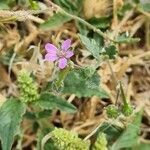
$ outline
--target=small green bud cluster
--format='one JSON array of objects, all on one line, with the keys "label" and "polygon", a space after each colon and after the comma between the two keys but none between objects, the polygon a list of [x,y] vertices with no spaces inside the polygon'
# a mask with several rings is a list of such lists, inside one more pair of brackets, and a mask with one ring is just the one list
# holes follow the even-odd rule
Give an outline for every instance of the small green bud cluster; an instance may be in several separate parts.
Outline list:
[{"label": "small green bud cluster", "polygon": [[92,150],[108,150],[107,146],[107,142],[106,135],[105,134],[100,132],[97,137],[96,142],[94,144],[92,148]]},{"label": "small green bud cluster", "polygon": [[111,118],[117,118],[121,113],[125,116],[129,116],[133,113],[133,109],[131,105],[127,103],[126,103],[122,105],[120,109],[118,107],[114,105],[110,105],[106,107],[106,112],[108,117]]},{"label": "small green bud cluster", "polygon": [[20,71],[20,72],[17,79],[20,92],[20,100],[25,103],[36,101],[39,97],[38,90],[38,88],[36,84],[30,76],[30,74],[25,70],[24,70]]},{"label": "small green bud cluster", "polygon": [[106,112],[108,117],[111,118],[117,118],[120,114],[117,107],[114,105],[110,105],[106,107]]},{"label": "small green bud cluster", "polygon": [[121,110],[122,112],[125,116],[130,116],[133,112],[133,108],[130,104],[126,103],[122,106]]},{"label": "small green bud cluster", "polygon": [[60,150],[89,150],[89,146],[91,144],[86,141],[83,141],[83,140],[79,138],[77,134],[71,131],[68,131],[64,129],[60,128],[55,128],[51,133],[51,139],[52,139],[54,143],[54,147],[55,146]]}]

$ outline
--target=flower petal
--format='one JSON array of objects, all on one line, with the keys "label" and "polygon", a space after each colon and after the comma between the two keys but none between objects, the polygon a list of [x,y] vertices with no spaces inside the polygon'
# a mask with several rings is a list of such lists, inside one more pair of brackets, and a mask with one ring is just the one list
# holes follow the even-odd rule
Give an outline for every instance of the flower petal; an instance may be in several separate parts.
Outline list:
[{"label": "flower petal", "polygon": [[60,58],[58,62],[58,66],[60,69],[64,69],[67,65],[67,59],[65,58]]},{"label": "flower petal", "polygon": [[66,39],[68,40],[63,41],[61,48],[62,50],[67,51],[71,46],[71,39]]},{"label": "flower petal", "polygon": [[73,56],[74,55],[73,51],[67,51],[66,54],[66,58],[69,58]]},{"label": "flower petal", "polygon": [[45,50],[46,48],[47,53],[56,54],[57,50],[58,50],[57,47],[56,48],[53,44],[47,43],[45,46]]},{"label": "flower petal", "polygon": [[57,55],[55,54],[51,54],[49,53],[45,55],[45,60],[49,61],[53,61],[52,62],[58,59]]}]

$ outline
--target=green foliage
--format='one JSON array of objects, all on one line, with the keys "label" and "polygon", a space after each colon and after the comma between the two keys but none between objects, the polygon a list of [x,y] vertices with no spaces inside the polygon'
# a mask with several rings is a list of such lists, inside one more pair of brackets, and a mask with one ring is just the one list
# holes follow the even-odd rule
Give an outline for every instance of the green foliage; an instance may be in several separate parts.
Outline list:
[{"label": "green foliage", "polygon": [[38,89],[37,85],[35,84],[33,80],[30,76],[30,75],[26,70],[22,70],[22,72],[21,70],[18,76],[18,85],[20,89],[20,95],[19,99],[23,102],[25,103],[30,102],[36,101],[39,98]]},{"label": "green foliage", "polygon": [[57,89],[61,87],[62,85],[63,87],[63,82],[67,75],[71,69],[72,68],[68,67],[58,72],[55,83],[54,83]]},{"label": "green foliage", "polygon": [[40,8],[37,1],[33,0],[29,0],[30,5],[32,9],[36,10]]},{"label": "green foliage", "polygon": [[131,4],[130,3],[126,3],[117,11],[119,12],[117,12],[120,17],[123,17],[127,11],[131,10],[133,8]]},{"label": "green foliage", "polygon": [[[37,136],[37,141],[36,150],[41,150],[41,145],[42,143],[41,142],[44,136],[53,130],[53,128],[46,128],[39,130]],[[44,150],[58,150],[56,146],[54,146],[54,142],[49,140],[44,146]]]},{"label": "green foliage", "polygon": [[111,118],[117,118],[119,115],[120,114],[118,108],[114,105],[110,105],[106,107],[106,112],[108,117]]},{"label": "green foliage", "polygon": [[104,16],[106,17],[96,18],[95,17],[90,19],[88,22],[96,27],[101,29],[105,29],[109,27],[110,27],[110,22],[111,24],[110,20],[111,22],[111,17],[109,16]]},{"label": "green foliage", "polygon": [[96,140],[96,141],[93,146],[92,149],[93,150],[108,150],[107,146],[107,142],[106,135],[105,134],[100,132],[100,134],[99,132]]},{"label": "green foliage", "polygon": [[118,52],[117,53],[117,49],[115,45],[110,45],[106,47],[105,47],[102,54],[106,56],[110,59],[115,59]]},{"label": "green foliage", "polygon": [[137,145],[138,141],[138,134],[140,130],[140,126],[141,122],[142,111],[137,113],[136,114],[132,122],[132,123],[129,124],[126,129],[121,135],[115,142],[112,146],[111,149],[112,150],[120,150],[122,148],[129,148],[134,146]]},{"label": "green foliage", "polygon": [[108,98],[108,96],[104,90],[100,87],[99,88],[100,80],[100,76],[94,71],[90,73],[92,74],[87,73],[88,69],[86,68],[84,69],[75,69],[69,72],[64,81],[64,87],[62,91],[63,93],[68,94],[74,94],[79,97],[90,97],[95,95],[100,97],[103,98]]},{"label": "green foliage", "polygon": [[0,3],[0,10],[3,9],[9,9],[9,6],[6,0],[1,0]]},{"label": "green foliage", "polygon": [[127,34],[123,34],[119,36],[118,36],[116,40],[117,42],[121,44],[121,43],[125,43],[130,44],[139,42],[141,40],[138,38],[133,38],[129,36],[125,35]]},{"label": "green foliage", "polygon": [[123,131],[124,130],[120,127],[112,123],[107,122],[109,123],[104,122],[101,126],[98,131],[98,134],[100,132],[104,132],[106,134],[108,145],[112,145],[112,142],[116,141],[119,137]]},{"label": "green foliage", "polygon": [[47,20],[42,24],[40,26],[41,29],[46,29],[44,30],[48,29],[52,29],[57,28],[61,26],[66,22],[70,21],[72,19],[63,13],[61,12],[57,12],[59,13],[56,13],[52,16],[47,19],[49,20]]},{"label": "green foliage", "polygon": [[51,138],[54,142],[54,145],[60,150],[89,150],[89,142],[85,141],[83,141],[83,140],[79,138],[77,134],[71,131],[68,131],[64,129],[59,128],[55,128],[51,133]]},{"label": "green foliage", "polygon": [[139,9],[142,9],[143,11],[150,12],[150,3],[143,3],[145,4],[140,4],[138,5]]},{"label": "green foliage", "polygon": [[134,150],[149,150],[150,148],[150,144],[148,143],[141,143],[137,145],[133,148],[131,149]]},{"label": "green foliage", "polygon": [[138,4],[140,3],[140,0],[133,0],[133,3]]},{"label": "green foliage", "polygon": [[125,103],[124,106],[123,104],[121,109],[122,113],[126,116],[130,116],[133,112],[133,109],[131,105],[129,103]]},{"label": "green foliage", "polygon": [[51,110],[55,109],[59,109],[63,111],[68,111],[66,112],[72,113],[76,112],[76,107],[70,103],[69,103],[64,99],[60,97],[59,97],[47,92],[43,92],[45,93],[42,93],[39,99],[36,103],[37,105],[44,109]]},{"label": "green foliage", "polygon": [[70,13],[78,15],[81,11],[82,10],[82,6],[83,0],[74,0],[72,3],[72,0],[54,0],[54,2],[60,6],[65,10]]},{"label": "green foliage", "polygon": [[12,7],[16,4],[16,0],[0,0],[0,9],[8,9]]},{"label": "green foliage", "polygon": [[24,117],[28,118],[26,119],[36,120],[48,117],[52,114],[52,111],[50,110],[42,110],[44,111],[34,112],[29,112],[29,111],[25,113]]},{"label": "green foliage", "polygon": [[2,146],[2,150],[10,150],[14,140],[14,137],[18,134],[19,130],[20,122],[22,121],[22,117],[25,112],[26,108],[24,104],[19,101],[15,99],[8,99],[0,108],[0,137]]},{"label": "green foliage", "polygon": [[81,41],[86,48],[88,49],[95,59],[96,57],[97,61],[100,57],[100,53],[102,49],[101,45],[99,44],[101,43],[98,43],[93,39],[87,37],[80,34],[79,35],[79,36],[81,40]]}]

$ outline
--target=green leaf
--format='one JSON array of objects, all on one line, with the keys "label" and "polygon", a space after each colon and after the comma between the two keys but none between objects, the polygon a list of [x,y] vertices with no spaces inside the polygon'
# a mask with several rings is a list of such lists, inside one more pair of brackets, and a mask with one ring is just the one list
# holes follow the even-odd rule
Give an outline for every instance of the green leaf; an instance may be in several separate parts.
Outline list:
[{"label": "green leaf", "polygon": [[117,12],[120,17],[123,17],[127,11],[131,10],[133,7],[131,4],[132,3],[126,3],[117,11],[119,12]]},{"label": "green leaf", "polygon": [[118,36],[116,40],[118,44],[119,43],[125,43],[129,44],[136,43],[140,41],[140,38],[134,38],[127,36],[125,35],[127,34],[123,34],[119,36]]},{"label": "green leaf", "polygon": [[108,59],[115,59],[116,56],[118,52],[117,53],[117,49],[115,45],[111,45],[105,48],[103,53],[101,54],[106,55],[110,58]]},{"label": "green leaf", "polygon": [[[46,135],[52,131],[54,129],[52,128],[43,128],[42,130],[38,130],[37,139],[37,141],[36,150],[41,150],[41,145],[42,143],[41,142],[45,135]],[[48,140],[48,141],[49,142],[45,143],[44,150],[58,150],[54,145],[53,141],[52,140]]]},{"label": "green leaf", "polygon": [[20,122],[22,121],[22,117],[25,112],[26,108],[24,104],[17,100],[11,99],[5,102],[0,109],[0,137],[2,146],[2,150],[10,150],[14,140],[14,136],[18,134],[19,130]]},{"label": "green leaf", "polygon": [[61,26],[66,22],[70,21],[72,19],[61,12],[59,12],[55,14],[42,24],[40,26],[41,28],[46,30],[47,29],[52,29],[57,28]]},{"label": "green leaf", "polygon": [[140,0],[134,0],[132,1],[136,4],[140,3]]},{"label": "green leaf", "polygon": [[111,21],[111,17],[109,16],[104,16],[106,17],[96,18],[95,17],[89,20],[89,23],[93,25],[98,28],[105,29],[109,27],[111,22],[109,21]]},{"label": "green leaf", "polygon": [[149,150],[150,148],[150,144],[148,143],[141,143],[137,145],[132,149],[135,150]]},{"label": "green leaf", "polygon": [[6,3],[2,2],[0,2],[0,10],[3,9],[9,9],[9,7]]},{"label": "green leaf", "polygon": [[89,72],[87,68],[83,69],[76,69],[69,72],[64,81],[64,87],[62,92],[66,94],[74,94],[79,97],[85,97],[98,96],[102,98],[108,98],[108,96],[104,90],[100,87],[99,88],[100,80],[100,76],[94,71],[90,73]]},{"label": "green leaf", "polygon": [[142,111],[140,112],[138,112],[135,116],[135,117],[132,122],[133,123],[130,123],[126,129],[122,134],[113,145],[112,144],[111,150],[120,150],[122,148],[129,148],[134,146],[137,145],[138,141],[138,134],[140,130],[141,119],[142,115]]},{"label": "green leaf", "polygon": [[150,12],[150,3],[145,3],[143,4],[139,4],[139,8],[143,10],[143,11]]},{"label": "green leaf", "polygon": [[56,82],[55,80],[55,85],[57,88],[57,89],[61,87],[63,84],[63,82],[65,78],[71,69],[70,66],[64,69],[59,71],[57,77]]},{"label": "green leaf", "polygon": [[100,132],[104,132],[107,136],[107,140],[109,144],[107,145],[112,145],[112,142],[117,140],[118,138],[121,134],[123,130],[121,127],[117,126],[116,125],[112,123],[112,124],[105,122],[104,122],[98,130],[97,134]]},{"label": "green leaf", "polygon": [[98,43],[93,39],[87,37],[80,34],[79,35],[79,36],[81,40],[81,41],[83,44],[90,52],[92,54],[94,58],[99,59],[101,49],[102,49]]},{"label": "green leaf", "polygon": [[43,92],[45,93],[42,93],[39,99],[36,103],[37,105],[44,109],[51,110],[55,109],[59,109],[63,111],[70,112],[68,113],[72,113],[76,112],[76,107],[70,103],[69,103],[64,99],[60,97],[59,97],[47,92]]},{"label": "green leaf", "polygon": [[7,0],[1,0],[0,3],[0,10],[3,9],[9,9],[9,6]]},{"label": "green leaf", "polygon": [[40,9],[38,2],[34,0],[29,0],[30,5],[32,9],[36,10]]},{"label": "green leaf", "polygon": [[83,11],[82,10],[83,2],[83,0],[74,0],[72,3],[72,0],[54,0],[54,2],[62,8],[66,10],[68,12],[76,15],[83,14],[79,12]]},{"label": "green leaf", "polygon": [[31,112],[29,111],[25,113],[24,117],[26,117],[28,119],[32,120],[36,120],[48,117],[51,115],[52,111],[50,110],[42,110],[44,111],[36,112]]}]

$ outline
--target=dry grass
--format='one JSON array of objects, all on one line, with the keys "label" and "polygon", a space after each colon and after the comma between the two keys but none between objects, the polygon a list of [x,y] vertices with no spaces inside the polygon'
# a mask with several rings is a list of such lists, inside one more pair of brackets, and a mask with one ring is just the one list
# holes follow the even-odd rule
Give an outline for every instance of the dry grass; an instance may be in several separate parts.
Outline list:
[{"label": "dry grass", "polygon": [[[1,61],[0,68],[0,106],[5,101],[6,97],[18,95],[18,92],[16,80],[16,76],[21,69],[25,68],[34,73],[37,82],[40,88],[50,79],[54,67],[52,63],[43,62],[44,48],[44,44],[47,42],[57,43],[63,39],[70,37],[73,42],[73,47],[75,50],[74,62],[80,66],[86,66],[95,62],[88,57],[88,51],[82,48],[81,49],[81,44],[77,36],[78,31],[73,22],[66,23],[62,26],[54,30],[45,31],[40,29],[36,23],[42,23],[44,20],[27,11],[13,12],[6,11],[4,12],[0,11],[0,23],[1,27],[0,38],[0,57]],[[150,23],[145,14],[139,13],[135,15],[135,11],[129,11],[121,21],[118,20],[115,13],[113,13],[113,20],[111,25],[112,35],[111,35],[114,39],[118,34],[126,31],[132,36],[138,36],[142,39],[138,44],[130,45],[123,44],[119,45],[119,55],[117,59],[111,62],[111,65],[117,79],[123,81],[125,90],[129,101],[134,105],[137,110],[144,107],[144,110],[142,126],[142,133],[141,138],[150,143],[148,140],[150,137],[150,67],[150,47],[149,43],[150,27]],[[85,101],[78,98],[71,94],[68,98],[68,102],[73,102],[78,108],[78,112],[72,115],[62,112],[54,111],[52,116],[49,121],[54,124],[58,124],[68,129],[76,131],[81,135],[85,137],[89,135],[98,126],[105,121],[109,122],[104,109],[107,105],[116,101],[116,90],[113,83],[111,73],[108,65],[104,61],[97,72],[101,75],[101,80],[103,88],[111,95],[110,99],[106,101],[100,101],[98,97],[94,96]],[[100,17],[106,14],[111,13],[124,2],[119,0],[119,4],[114,0],[114,4],[108,0],[98,1],[104,3],[102,8],[94,3],[90,4],[91,10],[89,11],[89,0],[85,0],[84,11],[86,18],[96,17]],[[25,133],[23,147],[33,147],[33,142],[35,137],[30,130],[29,121],[25,121],[23,124],[25,128]],[[8,53],[11,53],[11,57],[9,57],[9,64],[5,64],[4,61],[7,57]],[[44,10],[43,14],[46,16],[48,15]],[[15,17],[15,20],[12,20],[11,16]],[[50,5],[47,9],[51,10]]]}]

